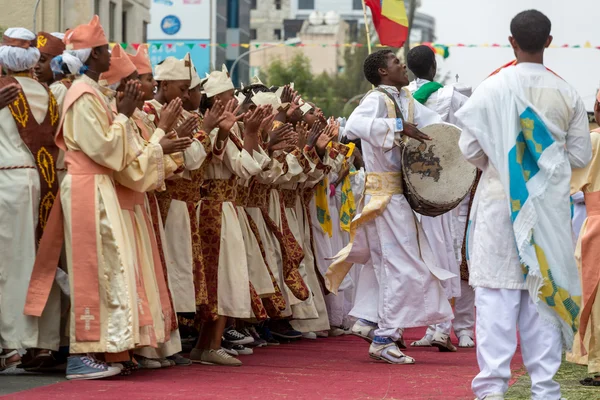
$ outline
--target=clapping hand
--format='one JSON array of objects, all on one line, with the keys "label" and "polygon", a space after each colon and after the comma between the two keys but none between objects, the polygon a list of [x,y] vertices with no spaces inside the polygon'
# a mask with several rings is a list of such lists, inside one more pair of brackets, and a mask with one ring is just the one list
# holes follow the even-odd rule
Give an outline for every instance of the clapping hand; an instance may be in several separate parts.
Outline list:
[{"label": "clapping hand", "polygon": [[212,106],[205,114],[203,120],[203,127],[205,132],[209,133],[219,125],[225,117],[224,115],[225,107],[220,99],[216,99]]},{"label": "clapping hand", "polygon": [[182,101],[180,98],[176,98],[166,105],[161,111],[161,116],[158,128],[166,132],[170,132],[180,116],[183,108],[182,105]]},{"label": "clapping hand", "polygon": [[116,104],[118,113],[122,114],[129,118],[132,116],[137,106],[143,98],[143,92],[141,89],[141,82],[133,80],[129,80],[126,84],[125,88],[123,92],[118,92],[116,100]]},{"label": "clapping hand", "polygon": [[223,118],[220,121],[218,125],[221,130],[229,132],[231,130],[235,123],[243,119],[245,114],[237,115],[239,110],[240,106],[236,106],[236,99],[231,99],[226,105],[222,115]]}]

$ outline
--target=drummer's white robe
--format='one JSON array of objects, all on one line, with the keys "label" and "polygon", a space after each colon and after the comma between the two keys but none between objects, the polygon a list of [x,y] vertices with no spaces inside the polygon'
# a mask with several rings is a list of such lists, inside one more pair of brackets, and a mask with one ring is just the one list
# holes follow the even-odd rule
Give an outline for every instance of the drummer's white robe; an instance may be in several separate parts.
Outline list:
[{"label": "drummer's white robe", "polygon": [[[41,348],[45,349],[58,350],[60,338],[60,289],[54,284],[47,304],[41,317],[26,316],[23,312],[30,279],[36,255],[36,229],[38,221],[40,194],[40,179],[33,156],[22,140],[10,110],[6,107],[0,111],[0,243],[0,341],[0,348],[11,349]],[[48,107],[48,94],[41,84],[30,78],[16,77],[24,92],[34,117],[39,124],[45,119]]]},{"label": "drummer's white robe", "polygon": [[[367,241],[379,285],[378,324],[376,335],[399,340],[403,328],[422,326],[439,323],[453,319],[452,311],[439,279],[431,271],[438,273],[435,266],[424,262],[421,253],[432,251],[416,239],[418,226],[414,214],[403,194],[392,195],[391,201],[380,216],[364,226],[364,235],[358,235],[354,243]],[[382,93],[373,92],[366,96],[348,120],[345,131],[349,139],[360,139],[366,168],[369,173],[390,172],[401,172],[401,155],[400,148],[394,146],[396,120],[388,117],[386,104]],[[441,121],[439,115],[414,101],[414,122],[422,127]],[[404,93],[393,87],[384,86],[394,97],[404,114],[408,113],[409,100]],[[367,195],[366,202],[371,199]]]},{"label": "drummer's white robe", "polygon": [[[423,229],[438,260],[438,266],[447,270],[457,275],[456,278],[452,278],[442,282],[448,298],[452,298],[459,297],[461,293],[460,274],[460,263],[456,263],[455,253],[453,243],[453,217],[451,211],[437,217],[422,216],[421,221]],[[457,91],[452,85],[448,85],[431,94],[424,106],[439,114],[443,122],[455,124],[456,120],[454,116],[463,104],[469,99]],[[409,85],[409,89],[413,93],[429,82],[428,80],[418,78]]]}]

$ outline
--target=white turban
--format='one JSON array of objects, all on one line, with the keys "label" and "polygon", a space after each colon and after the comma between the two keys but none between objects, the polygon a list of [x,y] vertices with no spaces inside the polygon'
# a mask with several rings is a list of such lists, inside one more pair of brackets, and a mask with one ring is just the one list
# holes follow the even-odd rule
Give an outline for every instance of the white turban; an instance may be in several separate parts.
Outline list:
[{"label": "white turban", "polygon": [[92,49],[71,50],[65,50],[62,55],[55,57],[51,62],[51,67],[54,73],[63,73],[63,66],[64,64],[67,68],[71,75],[80,75],[84,73],[86,69],[84,64],[90,57]]},{"label": "white turban", "polygon": [[51,35],[61,40],[65,40],[64,39],[65,34],[60,32],[52,32]]},{"label": "white turban", "polygon": [[[26,71],[34,67],[37,63],[40,57],[39,51],[34,45],[26,49],[20,47],[6,46],[0,46],[0,64],[4,66],[9,70],[17,72]],[[36,35],[24,28],[9,28],[4,32],[4,36],[11,38],[32,41],[36,39]]]}]

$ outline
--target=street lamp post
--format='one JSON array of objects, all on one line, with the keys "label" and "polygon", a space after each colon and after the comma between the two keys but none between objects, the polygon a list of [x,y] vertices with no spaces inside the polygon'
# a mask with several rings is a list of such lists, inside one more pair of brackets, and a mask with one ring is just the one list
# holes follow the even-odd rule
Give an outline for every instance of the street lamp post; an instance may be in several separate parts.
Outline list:
[{"label": "street lamp post", "polygon": [[[262,47],[249,50],[245,52],[238,56],[232,65],[229,72],[231,77],[232,75],[233,77],[233,73],[237,65],[241,59],[250,54],[253,53],[269,49],[275,47],[276,47],[276,45],[272,45],[270,46]],[[289,39],[283,42],[285,46],[290,45],[296,45],[302,42],[299,38],[292,38],[294,39]]]},{"label": "street lamp post", "polygon": [[33,30],[36,35],[37,35],[37,11],[41,0],[37,0],[34,8],[33,17]]}]

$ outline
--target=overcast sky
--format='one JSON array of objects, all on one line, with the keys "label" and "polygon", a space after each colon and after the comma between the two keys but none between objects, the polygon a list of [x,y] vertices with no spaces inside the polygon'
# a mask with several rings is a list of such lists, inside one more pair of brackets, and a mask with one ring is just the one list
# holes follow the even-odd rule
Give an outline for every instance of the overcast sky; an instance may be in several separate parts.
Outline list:
[{"label": "overcast sky", "polygon": [[[470,44],[508,44],[510,20],[519,12],[531,8],[539,9],[551,19],[554,44],[560,46],[564,44],[584,46],[587,40],[594,46],[600,46],[600,0],[422,0],[422,6],[419,11],[434,16],[436,20],[436,36],[439,43],[455,44],[459,43]],[[587,108],[591,111],[596,90],[600,87],[600,49],[559,49],[547,50],[546,64],[576,88],[584,100]],[[508,49],[489,48],[475,49],[450,48],[450,57],[442,68],[459,74],[461,82],[475,86],[496,68],[513,59],[512,51]]]}]

